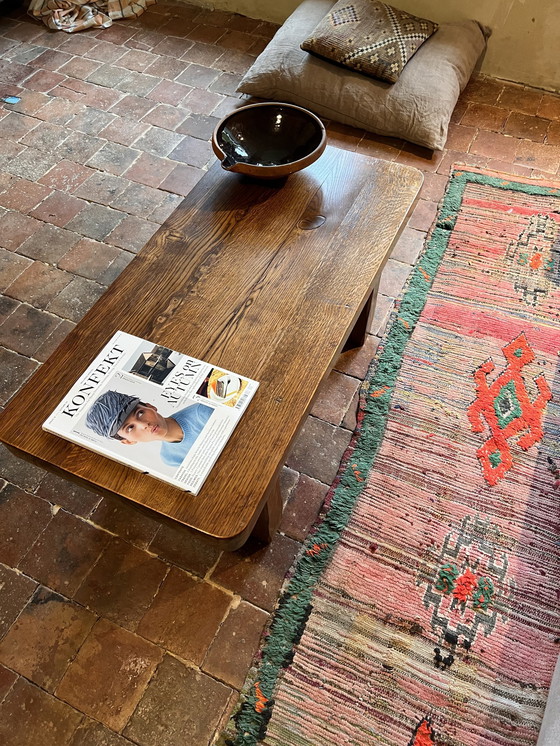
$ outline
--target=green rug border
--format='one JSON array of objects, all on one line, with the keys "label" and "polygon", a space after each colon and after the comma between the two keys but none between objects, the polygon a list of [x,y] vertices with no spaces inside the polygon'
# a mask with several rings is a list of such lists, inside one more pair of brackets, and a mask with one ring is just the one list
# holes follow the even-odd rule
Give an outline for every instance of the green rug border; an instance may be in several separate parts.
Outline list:
[{"label": "green rug border", "polygon": [[[393,313],[391,324],[369,369],[362,386],[359,421],[350,446],[342,461],[341,470],[333,488],[329,506],[315,530],[308,536],[289,582],[280,599],[263,646],[258,671],[250,675],[245,687],[241,706],[234,716],[236,735],[220,742],[228,746],[256,746],[265,735],[267,723],[272,713],[274,689],[281,670],[289,665],[311,610],[311,600],[315,585],[328,563],[341,533],[348,523],[353,508],[361,492],[365,478],[373,465],[383,438],[392,395],[406,345],[425,305],[427,296],[446,249],[458,216],[466,186],[470,182],[533,195],[552,195],[560,197],[560,189],[529,182],[514,181],[513,175],[471,171],[466,167],[456,167],[451,174],[431,235],[413,269],[399,304]],[[259,688],[259,713],[255,708],[257,698],[255,681]]]}]

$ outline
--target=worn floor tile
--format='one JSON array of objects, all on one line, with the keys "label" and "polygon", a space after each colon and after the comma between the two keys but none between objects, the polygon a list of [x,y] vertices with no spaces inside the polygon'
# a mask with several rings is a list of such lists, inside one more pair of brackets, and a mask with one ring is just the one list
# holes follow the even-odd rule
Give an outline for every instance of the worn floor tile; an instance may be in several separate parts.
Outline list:
[{"label": "worn floor tile", "polygon": [[0,706],[0,743],[16,746],[59,746],[67,744],[72,734],[82,718],[82,714],[24,679],[20,678],[14,685]]},{"label": "worn floor tile", "polygon": [[97,618],[94,614],[41,586],[34,594],[6,635],[0,642],[0,662],[22,675],[44,689],[52,693],[95,622]]},{"label": "worn floor tile", "polygon": [[239,605],[231,608],[229,614],[219,630],[209,649],[203,664],[203,670],[222,681],[238,689],[242,687],[260,640],[264,626],[270,616],[266,612],[244,601],[240,601]]},{"label": "worn floor tile", "polygon": [[329,486],[302,473],[284,509],[280,530],[288,536],[298,541],[303,542],[315,522],[328,491]]},{"label": "worn floor tile", "polygon": [[268,546],[262,546],[251,540],[237,552],[225,552],[210,576],[212,581],[230,590],[255,605],[268,611],[272,610],[284,578],[300,548],[299,544],[288,537],[278,534]]},{"label": "worn floor tile", "polygon": [[185,660],[200,665],[231,603],[231,596],[220,589],[197,579],[176,568],[172,568],[138,627],[137,632]]},{"label": "worn floor tile", "polygon": [[78,727],[70,741],[68,746],[131,746],[131,742],[100,723],[85,717]]},{"label": "worn floor tile", "polygon": [[188,667],[170,656],[166,656],[149,685],[142,699],[123,734],[141,746],[152,746],[157,742],[159,746],[184,746],[188,744],[208,744],[223,711],[228,703],[231,690],[225,685],[200,672]]},{"label": "worn floor tile", "polygon": [[163,651],[151,643],[102,618],[94,627],[64,676],[56,692],[57,696],[117,732],[122,729],[133,712],[163,655]]},{"label": "worn floor tile", "polygon": [[174,564],[200,577],[204,577],[210,568],[214,566],[221,552],[198,536],[189,532],[181,527],[163,521],[149,547],[150,551],[155,553],[164,560]]},{"label": "worn floor tile", "polygon": [[337,426],[341,424],[352,400],[360,384],[359,380],[334,370],[333,370],[326,381],[322,385],[317,395],[311,411],[312,415],[332,424]]},{"label": "worn floor tile", "polygon": [[31,579],[0,563],[0,587],[2,592],[0,610],[0,640],[6,634],[11,626],[27,603],[34,591],[37,584]]},{"label": "worn floor tile", "polygon": [[0,704],[6,696],[14,684],[18,677],[17,674],[1,665],[0,666]]},{"label": "worn floor tile", "polygon": [[[35,361],[4,348],[0,348],[0,405],[6,404],[36,369],[38,365]],[[2,319],[2,314],[0,311],[0,324]]]},{"label": "worn floor tile", "polygon": [[92,522],[119,536],[129,542],[141,548],[147,548],[157,532],[161,524],[159,520],[140,510],[127,501],[106,495],[102,498],[90,517]]},{"label": "worn floor tile", "polygon": [[111,538],[109,534],[92,526],[60,509],[20,563],[19,568],[26,574],[52,589],[68,596],[72,596]]},{"label": "worn floor tile", "polygon": [[340,461],[351,438],[351,432],[322,421],[314,417],[308,417],[302,429],[296,438],[286,462],[293,469],[330,484],[336,475]]},{"label": "worn floor tile", "polygon": [[143,615],[150,605],[168,571],[168,566],[157,558],[114,536],[74,595],[75,600],[100,615],[126,628],[134,631]]},{"label": "worn floor tile", "polygon": [[51,507],[47,502],[11,484],[6,484],[0,493],[0,561],[9,566],[16,567],[31,546],[52,519]]},{"label": "worn floor tile", "polygon": [[78,516],[87,517],[102,499],[100,495],[77,485],[77,484],[52,473],[47,473],[44,477],[36,491],[36,494],[54,505],[57,505]]}]

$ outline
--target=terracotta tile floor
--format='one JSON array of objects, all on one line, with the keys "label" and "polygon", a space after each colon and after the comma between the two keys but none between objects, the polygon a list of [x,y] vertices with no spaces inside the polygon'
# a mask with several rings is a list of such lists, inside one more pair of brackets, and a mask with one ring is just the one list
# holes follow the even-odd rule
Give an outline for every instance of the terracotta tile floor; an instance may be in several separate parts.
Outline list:
[{"label": "terracotta tile floor", "polygon": [[[221,554],[127,507],[79,488],[16,459],[3,450],[0,513],[0,743],[14,746],[203,746],[212,743],[232,707],[286,573],[320,507],[354,427],[358,387],[376,347],[394,296],[398,295],[431,224],[452,163],[458,161],[515,173],[554,177],[560,168],[560,96],[480,77],[470,83],[455,109],[446,150],[437,154],[392,138],[383,138],[335,124],[328,127],[330,144],[417,166],[426,173],[421,199],[386,268],[374,326],[363,350],[341,356],[286,464],[282,483],[287,505],[280,532],[268,548],[250,544],[236,553]],[[214,160],[208,140],[217,119],[240,103],[234,91],[241,76],[274,33],[273,25],[230,14],[162,1],[137,20],[74,36],[53,32],[17,12],[0,19],[0,96],[15,95],[22,100],[0,107],[0,333],[0,406],[6,403],[140,249]]]}]

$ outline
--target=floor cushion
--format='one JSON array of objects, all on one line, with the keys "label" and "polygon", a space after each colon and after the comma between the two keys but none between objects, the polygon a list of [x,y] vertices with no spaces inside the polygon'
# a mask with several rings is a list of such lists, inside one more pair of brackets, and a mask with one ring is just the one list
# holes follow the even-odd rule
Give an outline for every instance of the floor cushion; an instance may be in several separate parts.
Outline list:
[{"label": "floor cushion", "polygon": [[320,116],[388,136],[396,136],[432,149],[443,149],[447,136],[449,120],[459,95],[468,81],[476,63],[484,49],[490,32],[474,20],[440,24],[437,31],[424,42],[405,67],[397,81],[392,84],[371,78],[306,52],[299,47],[335,3],[331,0],[305,0],[282,25],[273,39],[241,80],[238,91],[261,98],[289,102],[304,106]]}]

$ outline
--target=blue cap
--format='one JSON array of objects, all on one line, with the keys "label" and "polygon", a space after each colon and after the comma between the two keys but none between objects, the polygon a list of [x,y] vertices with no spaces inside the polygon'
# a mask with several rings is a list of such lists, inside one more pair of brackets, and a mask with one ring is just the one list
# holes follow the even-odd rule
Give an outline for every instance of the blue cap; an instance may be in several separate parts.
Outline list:
[{"label": "blue cap", "polygon": [[112,437],[114,438],[128,416],[136,407],[140,400],[140,398],[110,390],[100,396],[94,403],[89,410],[86,417],[86,425],[97,434],[106,437]]}]

